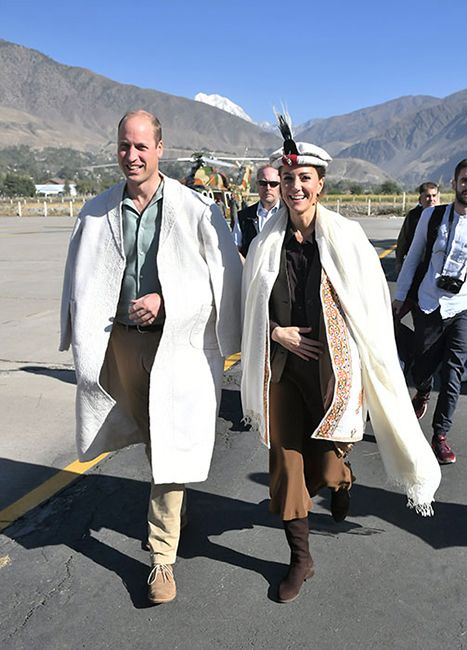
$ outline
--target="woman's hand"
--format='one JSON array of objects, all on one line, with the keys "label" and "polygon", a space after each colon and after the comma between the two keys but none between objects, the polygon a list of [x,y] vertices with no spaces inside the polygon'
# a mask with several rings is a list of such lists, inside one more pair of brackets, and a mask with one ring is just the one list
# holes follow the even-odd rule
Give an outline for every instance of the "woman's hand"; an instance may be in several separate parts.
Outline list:
[{"label": "woman's hand", "polygon": [[324,346],[320,341],[309,338],[305,335],[311,332],[311,327],[299,327],[293,326],[285,327],[277,326],[272,330],[271,339],[282,346],[289,351],[295,354],[305,360],[313,359],[317,360],[323,354]]}]

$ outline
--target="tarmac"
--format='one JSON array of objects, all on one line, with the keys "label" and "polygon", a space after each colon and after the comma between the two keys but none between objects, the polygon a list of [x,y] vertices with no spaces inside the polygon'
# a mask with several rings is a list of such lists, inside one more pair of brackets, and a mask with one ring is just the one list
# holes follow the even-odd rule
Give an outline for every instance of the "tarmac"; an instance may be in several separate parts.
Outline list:
[{"label": "tarmac", "polygon": [[[84,468],[77,464],[74,443],[74,374],[71,353],[58,353],[58,314],[64,259],[73,221],[69,218],[0,218],[0,531],[0,647],[6,650],[123,649],[262,649],[371,650],[375,649],[446,650],[467,648],[467,442],[463,425],[467,418],[467,398],[462,394],[450,439],[459,459],[455,465],[442,468],[443,479],[437,495],[434,518],[422,518],[406,507],[406,498],[387,485],[371,426],[350,457],[357,480],[352,490],[351,513],[343,523],[335,523],[329,513],[329,492],[317,496],[310,518],[310,545],[317,571],[293,604],[276,603],[276,588],[288,564],[288,550],[279,519],[268,512],[267,451],[242,424],[239,393],[240,365],[235,363],[226,373],[211,473],[208,482],[188,485],[188,525],[183,531],[175,570],[178,592],[175,602],[151,608],[145,597],[150,555],[143,548],[150,472],[141,445],[110,454],[83,474]],[[380,254],[395,243],[401,219],[359,219]],[[393,281],[393,255],[382,260],[388,279]],[[435,399],[421,425],[428,438]],[[51,496],[41,490],[46,482],[56,490]],[[23,516],[17,503],[28,504]]]}]

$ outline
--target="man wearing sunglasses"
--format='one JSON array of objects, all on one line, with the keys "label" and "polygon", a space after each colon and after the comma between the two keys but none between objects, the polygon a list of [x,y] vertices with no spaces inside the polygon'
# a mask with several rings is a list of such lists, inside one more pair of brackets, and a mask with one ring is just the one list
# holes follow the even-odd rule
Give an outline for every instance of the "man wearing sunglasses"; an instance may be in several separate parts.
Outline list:
[{"label": "man wearing sunglasses", "polygon": [[234,225],[233,232],[234,241],[241,255],[245,258],[251,242],[254,238],[262,229],[269,218],[276,213],[280,206],[280,182],[278,170],[268,165],[259,168],[257,172],[256,179],[257,187],[260,201],[238,212],[237,218]]}]

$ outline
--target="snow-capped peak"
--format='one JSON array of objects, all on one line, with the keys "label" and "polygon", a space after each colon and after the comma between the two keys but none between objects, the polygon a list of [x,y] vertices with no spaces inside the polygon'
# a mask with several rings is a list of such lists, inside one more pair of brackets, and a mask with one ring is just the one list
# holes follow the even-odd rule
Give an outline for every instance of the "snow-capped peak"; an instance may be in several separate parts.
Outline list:
[{"label": "snow-capped peak", "polygon": [[272,133],[276,133],[278,128],[277,125],[272,123],[268,121],[262,121],[256,123],[259,127],[265,131]]},{"label": "snow-capped peak", "polygon": [[225,97],[215,94],[210,95],[203,93],[199,93],[193,98],[197,101],[208,104],[232,114],[240,118],[252,123],[253,121],[249,115],[238,105],[229,99]]}]

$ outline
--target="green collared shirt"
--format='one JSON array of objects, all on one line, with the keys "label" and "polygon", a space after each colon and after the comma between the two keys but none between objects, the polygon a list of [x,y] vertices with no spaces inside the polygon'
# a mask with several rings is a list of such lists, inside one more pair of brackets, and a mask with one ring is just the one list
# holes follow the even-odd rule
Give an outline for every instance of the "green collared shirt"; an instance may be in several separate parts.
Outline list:
[{"label": "green collared shirt", "polygon": [[150,293],[162,293],[158,275],[157,260],[162,214],[162,206],[164,183],[162,179],[156,192],[148,205],[140,215],[132,200],[125,189],[122,206],[123,240],[126,263],[116,317],[117,321],[129,325],[134,324],[129,318],[128,312],[131,301]]}]

